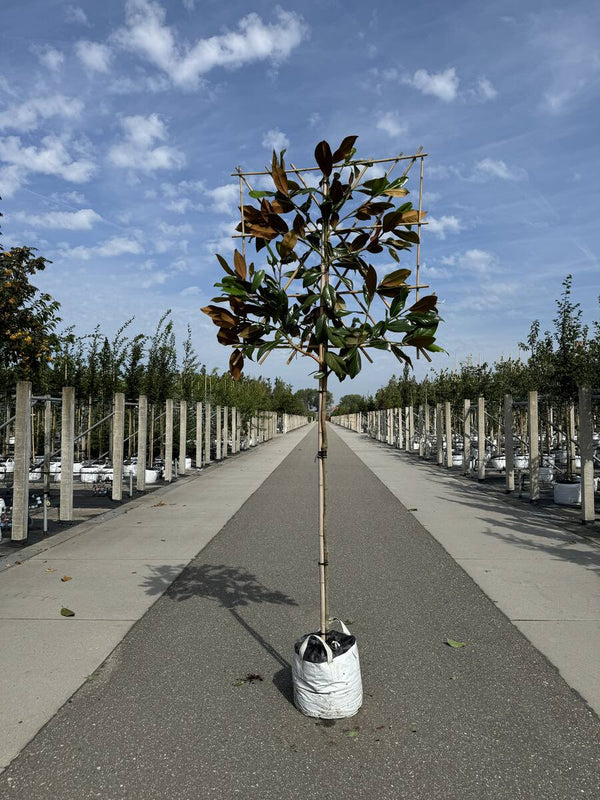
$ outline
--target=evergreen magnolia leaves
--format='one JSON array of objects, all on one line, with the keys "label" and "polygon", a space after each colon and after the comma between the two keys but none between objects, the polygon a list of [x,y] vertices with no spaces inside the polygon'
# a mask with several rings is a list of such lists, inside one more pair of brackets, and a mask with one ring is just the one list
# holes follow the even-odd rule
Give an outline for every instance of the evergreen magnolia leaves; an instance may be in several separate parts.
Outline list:
[{"label": "evergreen magnolia leaves", "polygon": [[412,228],[426,215],[405,202],[407,175],[392,180],[388,174],[365,180],[372,163],[354,158],[356,136],[347,136],[334,152],[325,140],[316,145],[315,158],[322,179],[317,186],[304,180],[305,171],[287,168],[284,159],[285,151],[273,155],[270,170],[274,190],[250,190],[249,195],[258,204],[241,206],[241,221],[237,228],[247,241],[253,239],[258,253],[262,251],[263,264],[258,269],[236,248],[232,264],[217,254],[224,276],[215,285],[221,293],[201,310],[209,316],[218,329],[218,342],[233,348],[228,368],[235,381],[241,376],[245,359],[263,361],[273,349],[287,349],[291,359],[298,355],[310,357],[318,364],[317,379],[333,371],[340,380],[357,376],[369,349],[390,350],[399,361],[411,364],[407,347],[426,355],[443,350],[434,342],[439,321],[436,295],[427,295],[408,306],[410,269],[398,267],[381,275],[371,256],[384,252],[398,264],[404,252],[419,242],[418,228]]}]

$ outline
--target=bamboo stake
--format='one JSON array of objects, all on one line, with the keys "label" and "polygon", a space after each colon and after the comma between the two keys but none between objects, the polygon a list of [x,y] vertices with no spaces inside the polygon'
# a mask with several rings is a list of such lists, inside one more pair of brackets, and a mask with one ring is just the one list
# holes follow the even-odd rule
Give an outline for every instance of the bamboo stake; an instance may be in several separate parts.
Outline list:
[{"label": "bamboo stake", "polygon": [[[328,557],[326,519],[326,463],[328,443],[326,425],[327,387],[327,369],[326,356],[328,349],[328,343],[319,344],[319,361],[321,376],[319,380],[319,448],[317,456],[319,477],[319,565],[320,587],[320,632],[323,642],[326,638],[328,617]],[[329,281],[328,258],[327,260],[328,225],[324,224],[322,230],[321,285],[321,294]],[[328,180],[323,178],[323,192],[327,197],[329,188]],[[321,317],[325,315],[325,303],[322,296],[320,306]]]}]

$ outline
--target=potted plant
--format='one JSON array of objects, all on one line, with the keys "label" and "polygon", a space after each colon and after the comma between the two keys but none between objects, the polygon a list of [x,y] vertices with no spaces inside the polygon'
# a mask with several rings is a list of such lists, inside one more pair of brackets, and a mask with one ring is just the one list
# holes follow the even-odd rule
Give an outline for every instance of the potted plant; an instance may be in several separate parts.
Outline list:
[{"label": "potted plant", "polygon": [[[273,155],[268,175],[273,181],[273,190],[253,190],[246,174],[238,170],[242,198],[240,232],[243,249],[234,251],[232,264],[217,254],[224,276],[216,285],[221,294],[202,310],[218,328],[217,341],[232,348],[228,369],[235,381],[241,376],[246,358],[262,363],[273,349],[288,351],[288,364],[295,358],[307,358],[319,387],[318,435],[320,620],[317,632],[303,637],[296,645],[295,658],[318,672],[319,659],[307,662],[307,651],[319,652],[331,670],[331,686],[320,672],[305,693],[304,678],[310,683],[311,675],[293,673],[296,702],[303,712],[315,716],[342,717],[356,713],[361,702],[360,673],[345,677],[354,686],[352,702],[335,699],[335,666],[342,658],[339,636],[330,626],[328,599],[328,560],[326,507],[327,453],[326,402],[329,376],[354,378],[361,370],[363,357],[372,362],[370,350],[389,350],[399,361],[412,365],[406,350],[410,348],[430,360],[429,353],[443,350],[434,342],[438,325],[437,298],[432,293],[406,305],[412,288],[407,282],[412,270],[396,266],[406,251],[419,244],[419,232],[425,213],[405,199],[409,192],[405,187],[410,167],[424,157],[419,155],[380,160],[373,178],[374,161],[356,157],[356,136],[347,136],[335,151],[323,140],[315,148],[315,166],[301,170],[285,164],[285,151]],[[392,270],[382,273],[373,262],[381,252],[397,263]],[[262,261],[258,267],[245,256],[244,243],[253,241]],[[257,204],[243,202],[242,186]],[[402,163],[405,172],[393,178],[392,171]]]}]

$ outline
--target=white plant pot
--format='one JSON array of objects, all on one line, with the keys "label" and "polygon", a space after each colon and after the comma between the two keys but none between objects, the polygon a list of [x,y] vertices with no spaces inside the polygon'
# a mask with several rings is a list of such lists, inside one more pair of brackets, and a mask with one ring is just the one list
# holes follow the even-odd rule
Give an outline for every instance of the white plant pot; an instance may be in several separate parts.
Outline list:
[{"label": "white plant pot", "polygon": [[500,470],[504,470],[506,467],[506,456],[496,456],[490,459],[490,465],[493,469]]},{"label": "white plant pot", "polygon": [[156,483],[159,477],[159,471],[154,469],[145,469],[145,482],[148,484],[152,483]]},{"label": "white plant pot", "polygon": [[581,482],[579,481],[576,483],[556,483],[554,486],[554,503],[561,505],[581,505]]},{"label": "white plant pot", "polygon": [[94,483],[97,479],[101,469],[100,467],[83,467],[80,471],[80,481],[84,483]]},{"label": "white plant pot", "polygon": [[529,469],[529,454],[523,455],[514,455],[514,468],[520,470]]},{"label": "white plant pot", "polygon": [[29,472],[29,481],[40,481],[42,478],[42,474],[41,469],[34,469]]},{"label": "white plant pot", "polygon": [[452,466],[455,467],[462,467],[463,463],[463,454],[461,453],[454,453],[452,456]]}]

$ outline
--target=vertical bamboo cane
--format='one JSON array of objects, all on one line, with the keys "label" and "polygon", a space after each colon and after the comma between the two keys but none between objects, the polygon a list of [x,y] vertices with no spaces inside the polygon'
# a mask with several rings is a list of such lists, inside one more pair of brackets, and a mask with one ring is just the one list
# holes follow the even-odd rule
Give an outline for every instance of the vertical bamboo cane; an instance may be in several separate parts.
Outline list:
[{"label": "vertical bamboo cane", "polygon": [[[327,389],[327,369],[326,356],[328,348],[327,341],[319,345],[319,364],[321,375],[319,382],[319,443],[318,460],[319,482],[319,564],[320,586],[320,634],[324,641],[327,632],[328,612],[328,559],[326,517],[326,462],[328,445],[326,425]],[[323,298],[323,291],[329,282],[328,256],[327,252],[328,232],[328,225],[324,222],[322,227],[321,266],[321,279],[320,283],[321,291],[320,312],[321,316],[325,316],[325,302]],[[324,197],[327,197],[329,188],[328,181],[325,177],[322,182]]]}]

